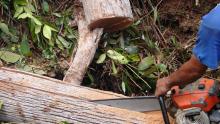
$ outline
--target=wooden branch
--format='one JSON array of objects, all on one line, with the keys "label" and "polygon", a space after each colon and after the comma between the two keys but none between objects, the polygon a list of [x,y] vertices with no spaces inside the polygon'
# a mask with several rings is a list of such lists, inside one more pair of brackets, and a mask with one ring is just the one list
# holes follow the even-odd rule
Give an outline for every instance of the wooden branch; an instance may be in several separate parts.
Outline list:
[{"label": "wooden branch", "polygon": [[88,29],[88,24],[84,17],[83,12],[81,9],[78,13],[77,17],[78,21],[77,20],[78,24],[79,37],[77,49],[75,56],[71,58],[74,58],[70,66],[70,67],[65,75],[64,80],[66,82],[72,83],[80,85],[80,83],[83,79],[85,73],[95,54],[97,47],[98,49],[98,44],[100,39],[103,32],[103,29],[98,29],[92,30],[92,31]]},{"label": "wooden branch", "polygon": [[0,121],[26,122],[30,123],[51,124],[57,123],[61,121],[67,121],[70,123],[101,123],[99,124],[107,123],[118,124],[123,123],[158,124],[162,124],[162,118],[160,113],[155,115],[151,113],[146,114],[122,109],[105,106],[83,100],[77,98],[88,99],[92,99],[115,98],[125,97],[124,96],[113,93],[96,90],[88,88],[66,84],[62,82],[53,79],[35,75],[28,73],[21,72],[9,69],[2,68],[0,71],[0,98],[4,103],[3,108],[0,112]]},{"label": "wooden branch", "polygon": [[125,28],[129,26],[133,21],[133,16],[131,8],[130,1],[128,0],[80,0],[82,1],[86,19],[88,21],[89,27],[90,29],[103,28],[104,28],[105,31],[117,31]]}]

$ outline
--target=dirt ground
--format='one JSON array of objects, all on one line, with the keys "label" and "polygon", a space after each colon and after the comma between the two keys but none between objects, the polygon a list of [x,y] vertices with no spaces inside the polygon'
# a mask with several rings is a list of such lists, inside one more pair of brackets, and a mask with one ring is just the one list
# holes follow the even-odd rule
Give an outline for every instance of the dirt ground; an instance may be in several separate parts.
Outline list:
[{"label": "dirt ground", "polygon": [[201,0],[203,1],[198,0],[198,1],[198,3],[196,3],[197,0],[170,0],[168,1],[163,1],[159,7],[159,13],[161,17],[161,22],[166,28],[165,32],[164,30],[164,36],[166,37],[170,37],[168,36],[173,35],[177,37],[179,41],[183,43],[188,41],[188,42],[196,37],[197,32],[202,16],[208,13],[211,9],[215,7],[217,3],[220,3],[220,0],[205,0],[207,1]]}]

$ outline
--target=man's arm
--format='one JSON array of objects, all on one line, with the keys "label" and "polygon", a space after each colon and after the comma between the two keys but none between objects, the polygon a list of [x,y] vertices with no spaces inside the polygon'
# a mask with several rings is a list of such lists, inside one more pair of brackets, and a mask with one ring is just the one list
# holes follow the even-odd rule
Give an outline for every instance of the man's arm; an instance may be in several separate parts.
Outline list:
[{"label": "man's arm", "polygon": [[176,71],[174,72],[169,76],[158,80],[157,83],[155,95],[158,96],[165,94],[166,94],[166,92],[170,90],[171,87],[178,85],[178,86],[183,85],[189,84],[190,83],[196,80],[202,76],[205,72],[207,70],[207,66],[203,65],[194,55]]}]

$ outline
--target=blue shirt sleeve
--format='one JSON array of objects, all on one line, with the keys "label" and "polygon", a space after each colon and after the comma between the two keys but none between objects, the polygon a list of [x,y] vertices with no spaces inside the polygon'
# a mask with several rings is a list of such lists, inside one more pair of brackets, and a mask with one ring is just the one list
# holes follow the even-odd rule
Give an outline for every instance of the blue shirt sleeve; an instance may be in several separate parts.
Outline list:
[{"label": "blue shirt sleeve", "polygon": [[217,69],[220,63],[220,5],[219,5],[216,7],[206,15],[203,18],[199,28],[198,37],[195,46],[193,50],[193,53],[200,62],[205,65],[209,68],[213,69]]}]

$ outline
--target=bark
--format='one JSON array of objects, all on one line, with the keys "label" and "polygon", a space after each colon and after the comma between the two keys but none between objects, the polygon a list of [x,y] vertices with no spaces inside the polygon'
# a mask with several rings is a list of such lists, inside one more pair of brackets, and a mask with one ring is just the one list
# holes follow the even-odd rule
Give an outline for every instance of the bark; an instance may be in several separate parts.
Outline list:
[{"label": "bark", "polygon": [[74,58],[72,62],[71,63],[70,67],[66,73],[64,79],[65,82],[68,82],[72,84],[76,84],[80,85],[80,83],[83,79],[85,73],[95,54],[97,47],[98,49],[98,44],[100,39],[103,32],[103,29],[97,29],[90,31],[88,28],[88,24],[84,17],[83,12],[84,11],[80,10],[79,9],[77,17],[79,36],[78,44],[76,52],[73,58]]},{"label": "bark", "polygon": [[86,20],[88,21],[89,27],[90,29],[103,28],[104,28],[105,31],[117,31],[125,28],[129,26],[133,21],[133,17],[131,7],[129,0],[81,0],[83,4],[83,6],[85,13]]},{"label": "bark", "polygon": [[0,69],[0,99],[4,102],[2,110],[0,112],[0,120],[3,121],[23,122],[44,124],[57,123],[61,121],[67,121],[70,123],[101,123],[99,124],[108,123],[114,124],[127,123],[138,123],[142,124],[146,123],[151,124],[159,124],[163,123],[162,121],[161,114],[150,113],[146,114],[107,106],[101,105],[83,100],[84,99],[90,99],[117,98],[124,97],[123,95],[119,95],[114,93],[106,92],[83,87],[66,84],[60,81],[44,77],[31,74],[8,69]]}]

